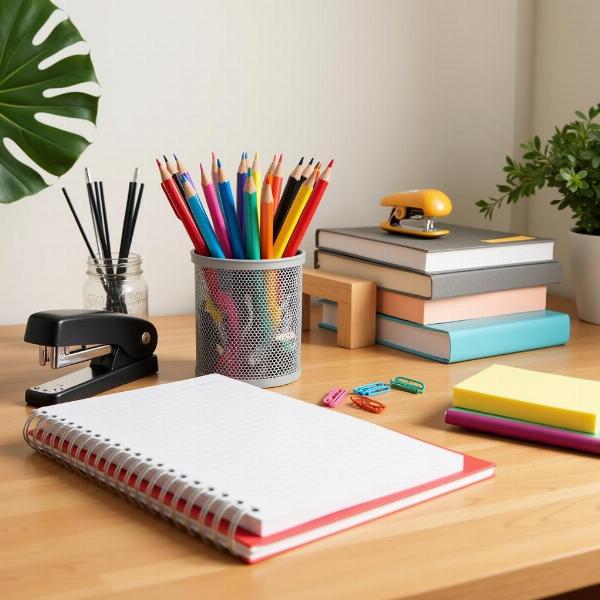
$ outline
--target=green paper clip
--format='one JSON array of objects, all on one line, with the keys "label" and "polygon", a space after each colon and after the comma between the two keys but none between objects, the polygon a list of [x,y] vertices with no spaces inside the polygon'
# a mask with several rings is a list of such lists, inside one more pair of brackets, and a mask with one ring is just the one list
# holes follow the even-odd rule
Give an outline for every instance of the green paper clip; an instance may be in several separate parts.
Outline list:
[{"label": "green paper clip", "polygon": [[397,376],[389,380],[392,388],[401,390],[417,394],[423,393],[425,389],[425,384],[417,380],[416,380],[402,376]]}]

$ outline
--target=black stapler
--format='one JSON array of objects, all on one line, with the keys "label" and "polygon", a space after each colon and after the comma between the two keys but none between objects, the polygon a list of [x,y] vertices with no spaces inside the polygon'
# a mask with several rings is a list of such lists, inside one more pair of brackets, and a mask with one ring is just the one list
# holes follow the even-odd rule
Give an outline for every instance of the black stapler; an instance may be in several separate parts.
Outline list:
[{"label": "black stapler", "polygon": [[154,373],[158,370],[157,357],[153,353],[157,345],[157,330],[149,321],[128,315],[104,311],[86,310],[57,310],[33,313],[28,320],[24,337],[24,341],[39,345],[39,363],[43,366],[49,363],[52,368],[59,368],[90,360],[89,366],[43,384],[27,389],[24,396],[27,404],[40,407],[89,397],[112,388]]}]

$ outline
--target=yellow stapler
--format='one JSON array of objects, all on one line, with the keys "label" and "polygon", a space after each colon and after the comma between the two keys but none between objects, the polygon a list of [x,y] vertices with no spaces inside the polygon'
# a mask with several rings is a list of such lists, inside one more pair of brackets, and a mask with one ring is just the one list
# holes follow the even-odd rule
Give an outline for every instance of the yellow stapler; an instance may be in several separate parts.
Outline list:
[{"label": "yellow stapler", "polygon": [[439,190],[433,189],[419,189],[394,194],[381,199],[381,205],[393,207],[390,215],[386,221],[380,224],[381,228],[389,232],[428,238],[438,237],[449,234],[449,230],[436,228],[434,218],[446,217],[452,210],[452,203],[446,194]]}]

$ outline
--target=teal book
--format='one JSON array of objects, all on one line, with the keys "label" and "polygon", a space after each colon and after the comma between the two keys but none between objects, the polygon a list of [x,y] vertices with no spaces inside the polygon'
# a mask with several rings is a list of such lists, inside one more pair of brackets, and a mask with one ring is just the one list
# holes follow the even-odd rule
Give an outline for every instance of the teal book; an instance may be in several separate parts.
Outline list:
[{"label": "teal book", "polygon": [[[538,311],[428,325],[422,325],[381,314],[377,314],[377,326],[376,341],[380,344],[445,363],[451,363],[566,344],[570,334],[570,319],[568,314],[547,310]],[[337,330],[337,304],[323,301],[323,315],[320,326],[329,329]]]}]

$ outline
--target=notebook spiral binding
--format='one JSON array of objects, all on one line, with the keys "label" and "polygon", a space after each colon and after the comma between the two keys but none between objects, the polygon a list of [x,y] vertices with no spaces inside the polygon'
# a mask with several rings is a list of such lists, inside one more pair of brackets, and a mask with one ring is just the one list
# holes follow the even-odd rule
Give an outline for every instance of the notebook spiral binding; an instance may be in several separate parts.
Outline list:
[{"label": "notebook spiral binding", "polygon": [[[235,536],[243,517],[250,512],[242,500],[227,501],[227,494],[214,495],[212,487],[198,481],[188,482],[185,474],[176,474],[173,469],[166,469],[162,463],[156,463],[150,458],[143,458],[141,454],[112,441],[64,419],[57,420],[44,409],[33,413],[27,420],[23,429],[23,437],[27,444],[39,453],[60,463],[72,470],[115,492],[132,503],[163,519],[171,522],[179,528],[234,555],[238,554]],[[225,535],[219,531],[224,519],[230,522]],[[179,503],[187,496],[182,510],[178,510]],[[199,508],[199,514],[194,518],[193,507]],[[159,497],[153,498],[152,493],[157,488]],[[213,517],[209,525],[206,521],[211,513]],[[64,436],[75,431],[71,439]],[[134,484],[127,483],[135,476]],[[68,446],[63,448],[68,439]]]}]

